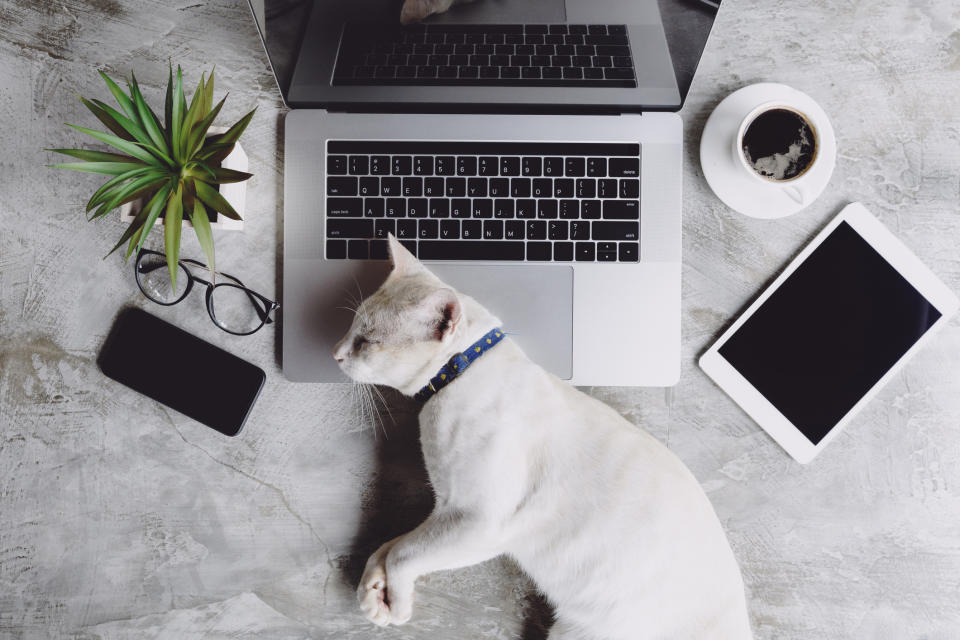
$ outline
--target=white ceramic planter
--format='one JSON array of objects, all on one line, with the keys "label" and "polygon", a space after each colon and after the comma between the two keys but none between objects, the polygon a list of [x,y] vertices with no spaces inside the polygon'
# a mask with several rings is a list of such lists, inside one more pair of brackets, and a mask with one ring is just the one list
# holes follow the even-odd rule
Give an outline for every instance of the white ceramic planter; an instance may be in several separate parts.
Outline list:
[{"label": "white ceramic planter", "polygon": [[[222,196],[227,200],[243,220],[234,220],[218,213],[216,222],[211,222],[211,229],[232,230],[242,230],[246,216],[245,207],[246,181],[219,185],[219,190]],[[220,165],[224,168],[245,172],[248,172],[248,158],[238,141],[230,153]],[[139,199],[121,206],[119,210],[121,222],[130,223],[145,203]],[[211,127],[209,134],[218,134],[225,133],[227,129],[222,127]],[[188,215],[184,211],[183,224],[192,228]],[[154,230],[161,226],[155,225]]]}]

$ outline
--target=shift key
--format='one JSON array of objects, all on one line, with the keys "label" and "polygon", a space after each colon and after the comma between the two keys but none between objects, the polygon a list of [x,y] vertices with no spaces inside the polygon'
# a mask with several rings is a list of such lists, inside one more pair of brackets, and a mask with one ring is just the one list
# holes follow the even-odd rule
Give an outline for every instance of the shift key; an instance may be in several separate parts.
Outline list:
[{"label": "shift key", "polygon": [[337,219],[327,218],[327,238],[374,238],[373,219]]},{"label": "shift key", "polygon": [[591,224],[592,230],[592,240],[631,240],[635,241],[639,239],[639,222],[618,222],[596,221]]}]

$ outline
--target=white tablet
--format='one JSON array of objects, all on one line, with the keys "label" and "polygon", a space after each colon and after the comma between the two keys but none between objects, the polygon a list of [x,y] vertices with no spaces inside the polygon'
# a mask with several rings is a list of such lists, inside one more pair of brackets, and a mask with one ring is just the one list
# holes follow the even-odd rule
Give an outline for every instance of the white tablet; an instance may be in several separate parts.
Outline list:
[{"label": "white tablet", "polygon": [[846,206],[700,358],[700,367],[799,463],[806,463],[819,453],[857,412],[958,309],[958,299],[925,265],[858,202]]}]

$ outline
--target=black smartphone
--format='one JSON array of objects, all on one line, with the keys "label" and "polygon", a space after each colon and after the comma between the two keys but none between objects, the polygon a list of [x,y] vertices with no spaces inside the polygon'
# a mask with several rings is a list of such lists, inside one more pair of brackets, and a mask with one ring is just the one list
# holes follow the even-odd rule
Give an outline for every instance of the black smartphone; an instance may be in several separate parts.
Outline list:
[{"label": "black smartphone", "polygon": [[228,436],[236,436],[241,430],[265,382],[265,374],[262,369],[140,309],[128,308],[120,313],[98,357],[98,365],[105,375],[151,398]]}]

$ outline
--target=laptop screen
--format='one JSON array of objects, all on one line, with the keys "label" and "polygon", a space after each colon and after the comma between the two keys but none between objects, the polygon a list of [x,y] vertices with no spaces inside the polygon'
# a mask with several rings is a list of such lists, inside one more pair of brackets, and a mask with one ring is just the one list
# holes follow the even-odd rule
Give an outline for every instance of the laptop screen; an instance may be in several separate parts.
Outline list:
[{"label": "laptop screen", "polygon": [[455,0],[447,11],[422,17],[423,7],[437,5],[419,0],[250,0],[251,8],[285,103],[292,107],[421,108],[428,105],[505,111],[512,107],[557,109],[602,108],[625,110],[679,110],[686,96],[720,5],[719,0],[637,0],[629,4],[613,0]]}]

